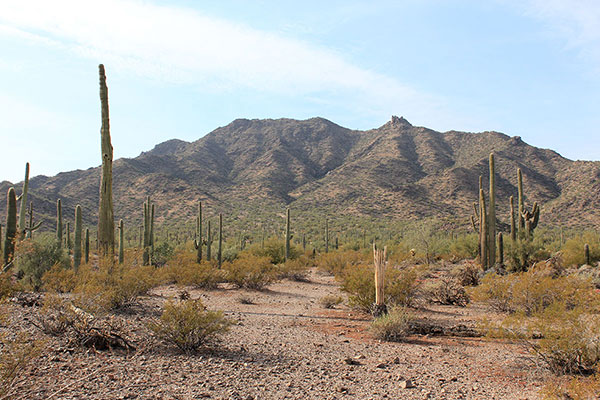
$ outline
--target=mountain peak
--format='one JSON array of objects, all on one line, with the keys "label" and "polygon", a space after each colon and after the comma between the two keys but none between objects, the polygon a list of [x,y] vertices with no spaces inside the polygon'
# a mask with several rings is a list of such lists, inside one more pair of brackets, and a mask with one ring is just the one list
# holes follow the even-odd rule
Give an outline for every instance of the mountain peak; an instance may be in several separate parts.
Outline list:
[{"label": "mountain peak", "polygon": [[390,121],[389,121],[383,126],[394,127],[394,128],[401,127],[412,127],[413,125],[407,120],[403,117],[399,117],[395,115],[392,115]]}]

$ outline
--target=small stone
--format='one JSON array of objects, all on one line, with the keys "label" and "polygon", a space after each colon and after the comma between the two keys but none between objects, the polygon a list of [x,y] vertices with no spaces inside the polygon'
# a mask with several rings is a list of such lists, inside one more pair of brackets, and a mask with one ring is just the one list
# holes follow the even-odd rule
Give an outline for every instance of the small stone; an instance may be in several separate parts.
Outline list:
[{"label": "small stone", "polygon": [[351,365],[361,365],[361,364],[356,358],[352,358],[348,357],[343,360],[346,364]]},{"label": "small stone", "polygon": [[395,357],[397,358],[394,358],[393,363],[396,364],[400,364],[400,361],[399,357]]},{"label": "small stone", "polygon": [[407,380],[402,380],[400,383],[400,387],[404,389],[412,388],[416,387],[410,379],[405,379]]},{"label": "small stone", "polygon": [[347,388],[343,386],[340,386],[336,388],[337,391],[341,393],[347,394],[348,392],[348,388]]},{"label": "small stone", "polygon": [[385,363],[380,363],[376,365],[376,368],[383,369],[387,368],[388,365]]}]

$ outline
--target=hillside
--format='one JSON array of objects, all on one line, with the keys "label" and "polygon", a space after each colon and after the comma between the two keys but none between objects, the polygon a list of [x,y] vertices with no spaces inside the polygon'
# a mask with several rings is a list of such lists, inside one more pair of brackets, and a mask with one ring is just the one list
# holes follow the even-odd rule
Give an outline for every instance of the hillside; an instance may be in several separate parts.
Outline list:
[{"label": "hillside", "polygon": [[[469,133],[456,131],[440,132],[412,125],[403,118],[394,117],[380,128],[365,131],[350,130],[322,118],[301,121],[289,119],[267,120],[236,120],[193,142],[170,140],[132,159],[119,159],[114,162],[114,197],[116,218],[123,218],[128,226],[140,224],[143,199],[150,194],[157,207],[157,222],[172,225],[185,221],[191,224],[198,199],[204,201],[207,215],[223,212],[229,223],[247,226],[259,222],[269,226],[288,205],[302,224],[316,223],[314,218],[327,216],[333,220],[339,217],[406,220],[431,217],[451,220],[466,226],[472,203],[476,199],[478,176],[482,175],[487,186],[488,154],[494,150],[496,158],[499,218],[506,220],[509,195],[516,195],[516,169],[522,168],[527,202],[539,201],[542,206],[541,224],[550,225],[594,225],[600,221],[600,162],[571,161],[550,150],[530,146],[517,137],[512,137],[496,132]],[[53,177],[39,176],[30,179],[30,193],[37,217],[46,218],[45,229],[53,228],[56,198],[62,198],[64,214],[71,219],[76,204],[82,204],[85,223],[95,226],[100,168],[63,172]],[[0,192],[5,193],[12,183],[0,182]],[[0,210],[3,221],[6,207],[2,200]],[[22,183],[16,183],[17,193],[21,191]]]}]

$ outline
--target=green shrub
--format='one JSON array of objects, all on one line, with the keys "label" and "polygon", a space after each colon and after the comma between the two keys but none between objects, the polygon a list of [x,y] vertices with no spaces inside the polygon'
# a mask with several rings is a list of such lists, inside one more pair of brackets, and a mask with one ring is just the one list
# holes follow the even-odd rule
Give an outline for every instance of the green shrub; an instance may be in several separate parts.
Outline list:
[{"label": "green shrub", "polygon": [[43,285],[43,290],[54,293],[67,293],[73,291],[76,285],[76,277],[74,269],[69,268],[65,268],[60,264],[56,264],[43,274],[41,281]]},{"label": "green shrub", "polygon": [[[268,257],[271,264],[280,264],[285,262],[285,241],[273,238],[270,238],[264,242],[264,247],[259,244],[255,244],[250,247],[249,250],[254,256],[261,257]],[[290,246],[290,259],[294,259],[300,256],[301,252],[294,246]]]},{"label": "green shrub", "polygon": [[478,235],[474,234],[468,234],[466,235],[462,235],[457,238],[450,243],[449,248],[449,252],[454,258],[459,260],[466,259],[472,259],[478,256],[478,252],[479,246],[478,239],[479,241]]},{"label": "green shrub", "polygon": [[187,299],[176,303],[169,301],[165,304],[163,312],[159,320],[149,323],[149,327],[158,338],[168,343],[176,346],[182,351],[186,353],[190,353],[195,351],[207,343],[216,339],[221,335],[227,332],[232,323],[224,317],[222,312],[218,311],[207,311],[200,300],[191,300]]},{"label": "green shrub", "polygon": [[397,306],[391,308],[388,313],[376,318],[371,324],[370,330],[376,339],[386,341],[400,341],[410,333],[411,327],[411,322],[415,319],[414,315],[405,307]]},{"label": "green shrub", "polygon": [[335,251],[327,253],[322,253],[317,257],[315,261],[318,268],[337,277],[343,274],[345,270],[369,261],[369,258],[361,252],[349,250],[347,251]]},{"label": "green shrub", "polygon": [[545,265],[541,265],[537,268],[533,268],[529,271],[502,276],[492,273],[485,276],[480,285],[471,291],[474,300],[486,302],[498,311],[514,313],[518,312],[527,315],[531,315],[541,312],[550,305],[556,302],[564,303],[570,309],[581,307],[588,309],[596,306],[599,302],[599,295],[594,292],[590,281],[576,276],[564,276],[554,277],[554,271]]},{"label": "green shrub", "polygon": [[155,246],[153,255],[152,256],[152,264],[158,267],[163,267],[174,254],[174,247],[166,241]]},{"label": "green shrub", "polygon": [[260,290],[269,284],[277,280],[277,268],[273,265],[268,257],[261,257],[248,253],[242,253],[239,258],[231,262],[225,262],[222,267],[225,272],[225,280],[240,288],[244,288]]},{"label": "green shrub", "polygon": [[196,261],[196,251],[188,250],[179,250],[172,256],[164,267],[156,271],[158,281],[162,283],[174,283],[185,286],[195,286],[199,288],[210,289],[215,289],[219,283],[224,281],[224,271],[218,269],[214,262],[203,261],[199,265]]},{"label": "green shrub", "polygon": [[567,240],[561,250],[562,254],[563,263],[568,266],[573,265],[581,265],[585,264],[584,249],[584,244],[589,244],[591,262],[592,264],[600,260],[600,242],[597,234],[592,232],[585,232],[568,240]]},{"label": "green shrub", "polygon": [[42,287],[42,275],[53,266],[58,265],[63,268],[70,268],[71,262],[67,253],[60,247],[55,239],[48,238],[44,238],[39,241],[28,239],[18,242],[16,248],[15,267],[21,277],[21,281],[25,286],[37,291]]}]

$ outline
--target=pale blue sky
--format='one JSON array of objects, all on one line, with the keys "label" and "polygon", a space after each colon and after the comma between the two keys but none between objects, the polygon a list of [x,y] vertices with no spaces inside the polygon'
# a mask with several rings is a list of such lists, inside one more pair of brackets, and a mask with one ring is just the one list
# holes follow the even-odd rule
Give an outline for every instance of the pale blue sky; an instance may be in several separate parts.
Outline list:
[{"label": "pale blue sky", "polygon": [[0,0],[0,131],[3,155],[0,159],[0,180],[21,181],[26,160],[31,162],[32,175],[53,175],[62,171],[99,165],[100,116],[97,63],[105,63],[108,78],[112,137],[116,157],[133,157],[172,137],[192,141],[237,118],[308,118],[319,115],[348,128],[367,129],[383,125],[392,114],[406,117],[411,123],[439,130],[500,131],[540,147],[551,148],[571,159],[600,160],[600,0],[537,0],[261,1],[166,1]]}]

